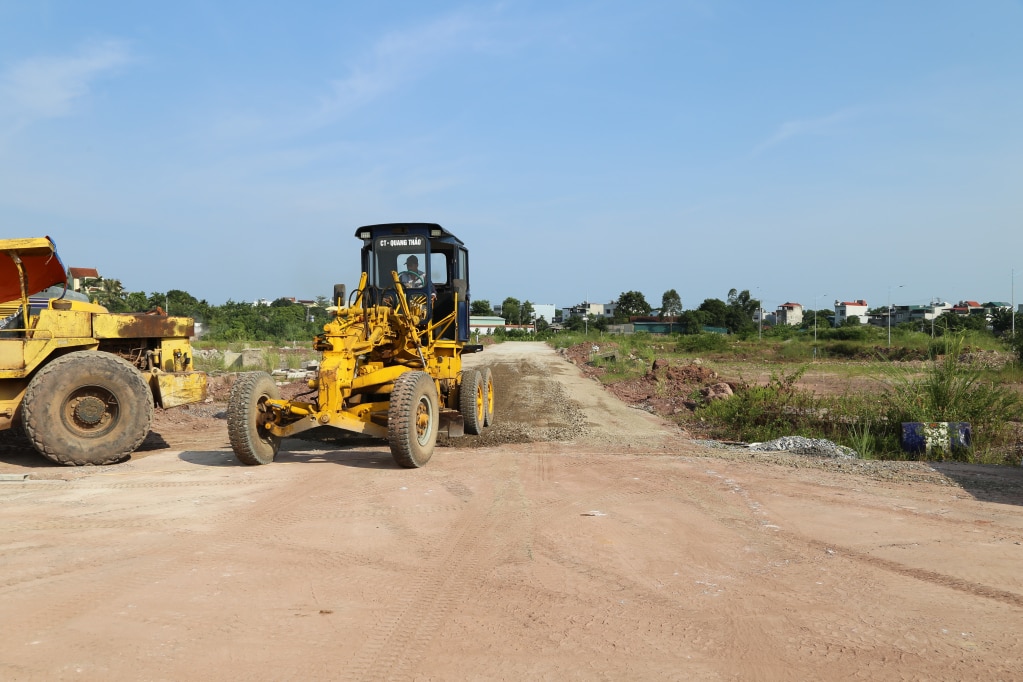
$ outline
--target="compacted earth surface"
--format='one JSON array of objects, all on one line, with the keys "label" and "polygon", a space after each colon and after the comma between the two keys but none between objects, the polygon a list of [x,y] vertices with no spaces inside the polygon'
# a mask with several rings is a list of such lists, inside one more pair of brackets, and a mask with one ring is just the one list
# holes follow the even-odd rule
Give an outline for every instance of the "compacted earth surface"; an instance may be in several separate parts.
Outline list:
[{"label": "compacted earth surface", "polygon": [[0,680],[493,680],[886,679],[1010,680],[1023,678],[1023,483],[1020,469],[911,462],[872,462],[756,452],[692,440],[674,424],[614,397],[562,355],[539,343],[503,343],[466,360],[493,368],[497,393],[496,424],[481,436],[441,441],[430,463],[418,470],[398,468],[383,442],[318,431],[284,441],[276,462],[259,468],[241,465],[230,450],[223,411],[231,376],[213,377],[210,403],[158,412],[152,435],[128,461],[107,467],[67,468],[49,464],[9,433],[0,444]]}]

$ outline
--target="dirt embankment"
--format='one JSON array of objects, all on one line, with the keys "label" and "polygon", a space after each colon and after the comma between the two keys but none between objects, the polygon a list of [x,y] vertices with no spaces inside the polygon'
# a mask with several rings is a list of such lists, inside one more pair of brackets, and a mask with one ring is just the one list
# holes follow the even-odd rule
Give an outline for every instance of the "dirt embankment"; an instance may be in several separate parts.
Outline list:
[{"label": "dirt embankment", "polygon": [[504,343],[467,360],[493,366],[497,387],[497,426],[483,436],[447,441],[423,469],[400,469],[381,442],[324,438],[286,439],[275,463],[260,467],[241,466],[229,450],[219,387],[210,404],[161,412],[147,447],[122,465],[66,470],[13,447],[0,452],[0,471],[30,473],[31,479],[0,482],[4,522],[0,544],[0,680],[83,679],[418,680],[1019,679],[1023,676],[1023,482],[1017,469],[900,463],[913,476],[896,481],[853,463],[818,463],[812,458],[714,450],[692,443],[670,422],[622,402],[542,343]]}]

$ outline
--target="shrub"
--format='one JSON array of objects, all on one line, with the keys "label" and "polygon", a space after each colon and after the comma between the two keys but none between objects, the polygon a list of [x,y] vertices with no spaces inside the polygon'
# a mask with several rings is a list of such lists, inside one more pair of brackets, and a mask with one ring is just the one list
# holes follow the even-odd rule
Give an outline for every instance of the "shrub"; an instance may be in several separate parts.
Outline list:
[{"label": "shrub", "polygon": [[[1020,396],[1009,387],[983,380],[984,370],[959,361],[965,336],[961,334],[949,334],[944,337],[944,354],[934,359],[921,377],[907,369],[890,366],[887,372],[889,387],[886,397],[887,408],[884,422],[889,436],[898,438],[902,422],[967,422],[971,424],[974,446],[982,450],[1004,444],[1010,420],[1018,419],[1021,406]],[[952,455],[959,459],[973,460],[973,455],[968,453]]]},{"label": "shrub", "polygon": [[677,339],[675,346],[677,352],[700,353],[711,352],[718,352],[726,350],[729,345],[729,341],[728,337],[722,334],[712,333],[702,333],[698,334],[682,336]]},{"label": "shrub", "polygon": [[823,436],[821,419],[822,409],[821,403],[813,394],[797,388],[795,384],[808,368],[804,366],[788,375],[772,375],[766,386],[742,385],[731,398],[715,401],[697,408],[697,416],[710,426],[711,435],[744,441],[764,441],[796,433],[813,436]]}]

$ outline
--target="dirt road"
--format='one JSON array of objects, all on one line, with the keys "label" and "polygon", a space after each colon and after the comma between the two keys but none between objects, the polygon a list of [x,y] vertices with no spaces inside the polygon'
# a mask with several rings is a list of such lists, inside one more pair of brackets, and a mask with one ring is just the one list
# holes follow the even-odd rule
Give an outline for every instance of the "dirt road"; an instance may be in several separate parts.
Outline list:
[{"label": "dirt road", "polygon": [[685,439],[675,428],[611,398],[557,354],[540,344],[506,342],[472,358],[494,366],[499,398],[494,432],[441,447],[423,470],[400,470],[380,443],[288,439],[274,465],[247,468],[234,461],[218,409],[161,416],[147,450],[123,464],[95,469],[59,469],[10,447],[0,454],[0,472],[8,479],[0,483],[0,680],[355,680],[1022,679],[1023,670],[1023,485],[1017,470],[907,464],[902,471],[710,450]]}]

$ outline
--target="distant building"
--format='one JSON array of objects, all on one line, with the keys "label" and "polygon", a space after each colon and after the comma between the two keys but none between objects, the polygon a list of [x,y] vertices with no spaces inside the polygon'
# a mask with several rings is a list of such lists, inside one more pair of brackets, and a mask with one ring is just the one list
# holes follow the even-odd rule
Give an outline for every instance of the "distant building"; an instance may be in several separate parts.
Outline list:
[{"label": "distant building", "polygon": [[846,321],[849,317],[856,316],[861,324],[866,324],[868,320],[867,312],[868,308],[867,302],[861,298],[854,301],[841,302],[837,300],[835,302],[835,318],[834,323],[836,327],[844,325]]},{"label": "distant building", "polygon": [[70,282],[70,289],[82,293],[90,293],[95,290],[95,286],[87,286],[87,282],[91,280],[94,282],[100,279],[98,271],[94,268],[81,268],[73,267],[68,269],[68,273]]},{"label": "distant building", "polygon": [[490,335],[499,328],[506,328],[505,321],[502,317],[496,316],[470,316],[469,323],[470,335]]},{"label": "distant building", "polygon": [[[934,300],[928,305],[892,305],[888,311],[883,309],[868,316],[868,323],[875,326],[886,327],[890,324],[894,326],[904,323],[920,323],[932,321],[946,312],[953,310],[953,306],[946,302]],[[889,322],[889,310],[891,318]]]},{"label": "distant building", "polygon": [[791,325],[796,326],[801,324],[803,319],[803,306],[798,303],[789,302],[780,305],[775,313],[777,324]]},{"label": "distant building", "polygon": [[986,314],[986,310],[979,302],[975,301],[963,300],[951,307],[951,311],[957,315],[966,316],[978,314]]},{"label": "distant building", "polygon": [[562,320],[566,321],[571,317],[586,317],[590,315],[609,318],[613,317],[617,303],[613,302],[608,304],[585,302],[573,306],[562,308]]}]

